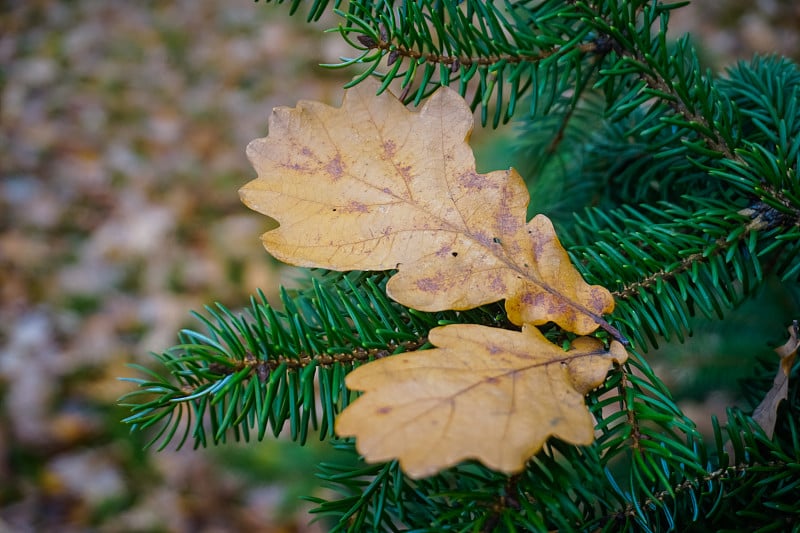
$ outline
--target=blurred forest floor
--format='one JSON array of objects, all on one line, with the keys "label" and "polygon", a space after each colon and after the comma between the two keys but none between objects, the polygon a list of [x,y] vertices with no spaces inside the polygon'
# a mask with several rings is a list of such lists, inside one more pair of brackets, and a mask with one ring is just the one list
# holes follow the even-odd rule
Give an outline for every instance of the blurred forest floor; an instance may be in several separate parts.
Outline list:
[{"label": "blurred forest floor", "polygon": [[[260,287],[273,297],[279,284],[292,285],[295,274],[278,267],[265,253],[258,240],[266,220],[241,206],[236,189],[254,176],[243,151],[249,140],[265,135],[270,109],[305,98],[339,103],[342,85],[354,71],[330,71],[317,66],[351,54],[338,35],[320,33],[338,22],[331,19],[312,25],[288,16],[288,9],[245,0],[182,0],[170,2],[44,1],[0,2],[0,531],[163,531],[186,532],[267,531],[318,531],[296,496],[313,492],[313,468],[324,446],[302,449],[276,441],[212,450],[142,451],[144,440],[119,422],[128,413],[115,403],[132,386],[116,378],[135,375],[126,363],[152,364],[149,353],[171,347],[180,328],[193,324],[188,311],[216,301],[236,308]],[[724,65],[758,51],[797,54],[800,7],[777,0],[709,2],[677,12],[674,32],[696,31],[712,65]]]}]

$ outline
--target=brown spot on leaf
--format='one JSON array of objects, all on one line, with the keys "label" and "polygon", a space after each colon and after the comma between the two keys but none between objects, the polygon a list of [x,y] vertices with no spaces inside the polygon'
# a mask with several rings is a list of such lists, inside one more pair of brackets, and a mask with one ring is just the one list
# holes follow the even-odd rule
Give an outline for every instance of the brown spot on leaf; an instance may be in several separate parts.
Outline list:
[{"label": "brown spot on leaf", "polygon": [[459,176],[458,180],[460,185],[468,189],[472,189],[480,191],[487,185],[487,181],[486,176],[479,174],[474,171],[470,171]]},{"label": "brown spot on leaf", "polygon": [[[451,253],[451,248],[449,245],[445,245],[440,248],[435,254],[438,257],[443,258],[447,256],[447,255]],[[457,254],[456,252],[452,252],[452,254]]]},{"label": "brown spot on leaf", "polygon": [[538,261],[544,254],[548,248],[548,242],[538,238],[533,238],[533,253],[534,259]]},{"label": "brown spot on leaf", "polygon": [[487,247],[491,246],[494,243],[492,238],[483,232],[479,232],[474,235],[474,239],[484,246]]},{"label": "brown spot on leaf", "polygon": [[334,182],[342,177],[344,171],[341,157],[338,153],[335,158],[328,163],[325,168],[326,172],[330,175]]},{"label": "brown spot on leaf", "polygon": [[518,230],[521,222],[517,213],[513,213],[509,211],[501,211],[497,218],[497,227],[502,235],[514,235]]},{"label": "brown spot on leaf", "polygon": [[369,212],[368,206],[364,203],[353,200],[348,203],[346,209],[347,212],[352,213],[358,212],[361,213],[365,213]]},{"label": "brown spot on leaf", "polygon": [[525,293],[521,300],[525,305],[535,308],[542,308],[549,307],[553,304],[548,299],[547,295],[541,291],[536,290],[529,292]]},{"label": "brown spot on leaf", "polygon": [[396,150],[396,144],[393,140],[389,139],[382,143],[383,151],[383,155],[384,159],[389,159],[395,156]]},{"label": "brown spot on leaf", "polygon": [[503,280],[500,274],[494,276],[490,284],[491,289],[496,293],[503,294],[507,294],[507,287]]},{"label": "brown spot on leaf", "polygon": [[442,273],[438,273],[436,276],[419,279],[416,283],[417,287],[421,290],[425,292],[436,292],[442,289],[442,284],[444,279],[444,275]]},{"label": "brown spot on leaf", "polygon": [[289,162],[282,166],[288,169],[295,172],[308,172],[309,168],[307,165],[295,162]]},{"label": "brown spot on leaf", "polygon": [[398,165],[397,168],[405,182],[409,182],[411,180],[413,167],[410,165]]}]

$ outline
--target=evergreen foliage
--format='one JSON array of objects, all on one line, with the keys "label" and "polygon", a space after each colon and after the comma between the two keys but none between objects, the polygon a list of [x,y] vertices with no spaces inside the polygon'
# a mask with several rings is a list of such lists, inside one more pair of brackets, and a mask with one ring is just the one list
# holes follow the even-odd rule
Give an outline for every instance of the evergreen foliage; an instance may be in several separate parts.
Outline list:
[{"label": "evergreen foliage", "polygon": [[[348,454],[346,462],[320,465],[319,478],[342,495],[330,501],[311,498],[336,531],[791,531],[800,529],[800,372],[796,363],[789,381],[789,399],[781,404],[772,439],[744,411],[731,407],[724,422],[713,421],[714,438],[702,437],[642,354],[662,343],[681,342],[691,333],[694,315],[723,320],[768,280],[777,278],[799,311],[800,243],[800,106],[800,70],[785,58],[769,57],[738,64],[721,76],[703,69],[690,40],[666,41],[669,13],[682,5],[646,0],[503,2],[464,0],[293,2],[291,12],[303,10],[311,22],[332,9],[341,17],[340,34],[362,53],[341,63],[365,66],[353,85],[371,74],[400,85],[404,101],[418,103],[440,85],[449,85],[470,96],[483,121],[495,126],[513,117],[521,123],[517,142],[535,208],[552,217],[561,239],[587,281],[608,287],[618,304],[609,321],[632,341],[632,358],[587,398],[597,422],[595,443],[581,448],[553,440],[517,476],[500,475],[476,463],[466,463],[419,482],[406,478],[395,462],[376,465],[357,464],[352,442],[335,440],[332,421],[354,396],[343,384],[347,371],[371,359],[429,347],[425,335],[434,326],[449,323],[476,323],[511,328],[498,304],[466,312],[420,313],[387,299],[383,273],[316,273],[306,290],[283,293],[280,311],[258,296],[242,314],[217,305],[198,315],[200,328],[180,332],[178,345],[157,356],[166,373],[139,368],[146,377],[131,379],[139,388],[124,399],[133,413],[125,420],[138,430],[154,430],[151,445],[192,442],[196,446],[286,433],[302,445],[312,432]],[[742,394],[754,407],[770,388],[779,360],[765,347]],[[763,345],[783,345],[782,328],[798,316],[785,316]],[[567,338],[554,326],[545,331],[553,341]]]}]

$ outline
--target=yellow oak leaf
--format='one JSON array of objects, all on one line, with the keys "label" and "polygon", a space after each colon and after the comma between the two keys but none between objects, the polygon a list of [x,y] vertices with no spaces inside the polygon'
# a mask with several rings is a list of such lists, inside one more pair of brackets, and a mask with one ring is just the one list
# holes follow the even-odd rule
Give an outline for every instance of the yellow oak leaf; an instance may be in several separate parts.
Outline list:
[{"label": "yellow oak leaf", "polygon": [[613,362],[622,363],[628,358],[622,343],[613,341],[608,352],[596,338],[582,337],[575,340],[569,352],[550,342],[533,326],[523,326],[521,332],[468,324],[439,327],[430,331],[429,340],[439,348],[408,354],[401,354],[371,362],[352,371],[345,380],[349,388],[366,392],[336,418],[336,431],[340,436],[357,436],[357,449],[371,463],[398,458],[405,473],[414,478],[426,477],[466,459],[478,459],[490,468],[511,474],[522,470],[527,460],[538,451],[550,435],[574,444],[589,444],[593,439],[593,420],[584,402],[584,395],[602,383]]},{"label": "yellow oak leaf", "polygon": [[342,107],[336,108],[317,102],[301,101],[296,108],[276,107],[269,121],[269,136],[250,142],[246,152],[259,176],[239,191],[245,205],[278,221],[279,227],[263,234],[262,241],[269,252],[285,263],[343,271],[399,269],[387,286],[389,296],[406,306],[425,311],[462,310],[505,299],[509,319],[517,325],[553,322],[577,334],[587,334],[602,326],[618,338],[622,338],[601,316],[614,310],[614,299],[604,287],[588,285],[570,262],[548,219],[540,215],[526,224],[525,217],[529,196],[523,181],[514,169],[477,174],[473,153],[467,142],[473,127],[473,115],[458,93],[443,87],[431,96],[419,112],[412,112],[387,91],[377,97],[378,82],[369,78],[346,92]]}]

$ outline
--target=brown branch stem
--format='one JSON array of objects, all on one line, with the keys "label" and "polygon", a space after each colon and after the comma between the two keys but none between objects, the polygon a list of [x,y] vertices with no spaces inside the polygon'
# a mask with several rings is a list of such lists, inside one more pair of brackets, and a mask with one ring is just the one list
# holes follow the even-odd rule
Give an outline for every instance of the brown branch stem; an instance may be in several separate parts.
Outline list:
[{"label": "brown branch stem", "polygon": [[[639,421],[634,410],[630,406],[626,406],[626,422],[631,428],[631,448],[637,451],[641,452],[642,448],[640,442],[643,437],[640,428]],[[627,397],[625,391],[630,385],[627,371],[624,367],[620,369],[622,376],[618,388],[619,392],[622,397]]]},{"label": "brown branch stem", "polygon": [[[426,63],[442,64],[450,66],[454,70],[461,66],[469,67],[476,64],[480,66],[491,66],[502,62],[514,64],[525,63],[535,63],[553,55],[562,50],[564,47],[557,47],[534,54],[508,55],[495,55],[474,57],[453,55],[444,55],[423,52],[400,45],[387,40],[376,40],[368,36],[361,36],[358,40],[369,49],[378,49],[388,52],[390,57],[389,61],[393,63],[398,57],[402,57],[417,60],[423,59]],[[574,49],[582,53],[589,53],[601,51],[601,47],[595,42],[577,44]]]},{"label": "brown branch stem", "polygon": [[[674,280],[679,275],[690,270],[695,263],[700,262],[725,251],[732,246],[736,246],[743,240],[747,239],[752,231],[762,230],[769,227],[762,214],[759,214],[746,224],[745,230],[736,240],[728,242],[722,237],[713,242],[714,249],[713,253],[707,256],[700,252],[694,253],[684,258],[677,267],[669,271],[660,270],[651,274],[643,279],[627,285],[621,290],[612,291],[612,296],[616,299],[627,299],[638,295],[640,289],[647,289],[655,285],[660,281],[665,282]],[[752,215],[752,210],[744,209],[738,213],[747,216]]]},{"label": "brown branch stem", "polygon": [[[672,487],[672,490],[664,490],[657,493],[652,497],[645,499],[639,507],[645,509],[653,505],[657,502],[662,503],[669,498],[673,498],[683,492],[697,488],[709,482],[733,480],[752,469],[763,468],[764,466],[773,468],[787,465],[782,461],[771,461],[766,463],[746,465],[742,464],[719,469],[699,478],[685,481]],[[632,504],[628,504],[624,509],[607,517],[613,520],[617,518],[632,517],[636,515],[637,511],[636,507]]]},{"label": "brown branch stem", "polygon": [[[329,367],[339,364],[363,363],[391,355],[398,347],[402,347],[404,353],[416,351],[427,342],[427,337],[421,337],[417,340],[398,343],[388,343],[385,348],[377,348],[367,349],[360,347],[355,347],[352,351],[332,354],[323,353],[317,354],[303,354],[296,356],[281,355],[266,360],[257,358],[253,353],[247,352],[241,360],[232,360],[230,365],[218,363],[213,363],[209,366],[209,370],[216,374],[225,375],[236,373],[246,368],[250,369],[249,376],[245,379],[250,379],[254,375],[264,383],[272,372],[284,364],[289,371],[299,371],[313,363],[320,367]],[[190,396],[199,388],[208,384],[204,382],[196,386],[183,386],[181,391]]]}]

